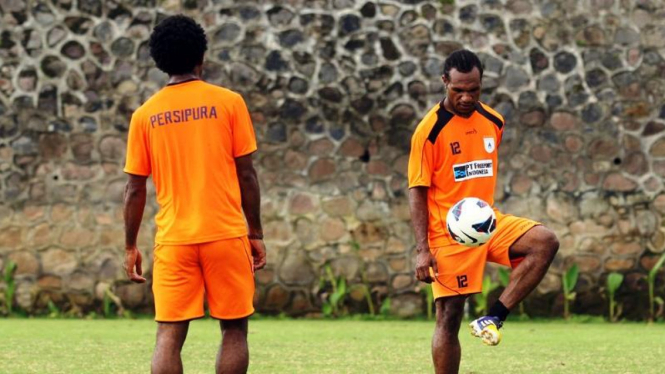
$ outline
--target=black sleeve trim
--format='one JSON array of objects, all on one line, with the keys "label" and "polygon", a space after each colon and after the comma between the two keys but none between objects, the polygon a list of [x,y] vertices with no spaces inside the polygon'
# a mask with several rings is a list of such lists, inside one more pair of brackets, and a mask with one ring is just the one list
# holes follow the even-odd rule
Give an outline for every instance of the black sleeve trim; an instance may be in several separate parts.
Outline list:
[{"label": "black sleeve trim", "polygon": [[446,125],[453,118],[453,114],[448,111],[444,108],[443,102],[442,102],[438,111],[437,112],[437,120],[430,133],[428,136],[428,140],[433,144],[435,144],[437,138],[440,133]]},{"label": "black sleeve trim", "polygon": [[499,118],[488,111],[478,102],[477,104],[476,102],[476,110],[482,115],[486,118],[493,122],[498,128],[500,130],[501,130],[504,124]]}]

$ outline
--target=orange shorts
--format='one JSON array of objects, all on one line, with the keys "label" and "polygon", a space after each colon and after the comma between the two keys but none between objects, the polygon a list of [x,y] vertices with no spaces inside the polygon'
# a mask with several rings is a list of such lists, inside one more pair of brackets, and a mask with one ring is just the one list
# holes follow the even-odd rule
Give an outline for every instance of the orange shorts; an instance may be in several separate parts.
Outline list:
[{"label": "orange shorts", "polygon": [[432,284],[434,299],[445,297],[477,293],[482,290],[484,271],[486,262],[491,262],[511,267],[515,267],[521,262],[521,258],[510,260],[509,255],[509,247],[529,230],[540,223],[528,219],[497,213],[497,230],[492,237],[486,244],[473,248],[457,244],[429,249],[436,259],[438,268],[438,276]]},{"label": "orange shorts", "polygon": [[206,297],[211,317],[219,319],[236,319],[248,316],[254,312],[253,297],[255,289],[253,271],[253,265],[250,246],[247,236],[219,241],[188,245],[156,245],[154,250],[153,283],[152,287],[155,301],[155,320],[159,322],[178,322],[204,317],[204,296]]}]

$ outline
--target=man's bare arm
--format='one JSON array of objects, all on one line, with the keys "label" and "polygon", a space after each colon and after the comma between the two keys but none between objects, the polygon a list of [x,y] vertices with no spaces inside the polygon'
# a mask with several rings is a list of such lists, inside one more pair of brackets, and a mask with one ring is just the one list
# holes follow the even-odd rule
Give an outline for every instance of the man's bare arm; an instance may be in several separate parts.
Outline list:
[{"label": "man's bare arm", "polygon": [[254,270],[262,269],[266,263],[265,246],[263,242],[263,233],[260,214],[260,207],[261,203],[260,188],[256,171],[254,168],[251,154],[235,158],[237,174],[241,192],[242,207],[248,225],[249,233],[249,238],[252,249],[252,253],[254,260]]},{"label": "man's bare arm", "polygon": [[125,241],[125,270],[129,279],[134,282],[141,283],[145,282],[145,278],[142,277],[142,267],[141,269],[142,258],[137,246],[137,238],[142,219],[146,201],[146,187],[147,177],[129,174],[129,179],[125,189],[124,200]]},{"label": "man's bare arm", "polygon": [[416,241],[417,254],[415,276],[419,280],[430,284],[433,280],[430,275],[429,268],[433,266],[435,274],[438,273],[437,265],[436,261],[430,252],[428,237],[429,214],[427,201],[428,199],[428,187],[419,186],[409,189],[409,201],[411,217]]}]

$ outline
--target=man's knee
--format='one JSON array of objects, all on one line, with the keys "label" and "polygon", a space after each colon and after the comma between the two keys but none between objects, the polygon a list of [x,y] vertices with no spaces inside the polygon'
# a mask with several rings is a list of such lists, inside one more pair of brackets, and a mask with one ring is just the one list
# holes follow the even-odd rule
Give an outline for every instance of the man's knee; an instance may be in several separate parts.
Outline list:
[{"label": "man's knee", "polygon": [[220,320],[220,325],[223,333],[231,332],[232,333],[238,333],[242,334],[247,335],[248,327],[248,318],[242,318],[240,319],[224,320]]},{"label": "man's knee", "polygon": [[437,310],[436,317],[437,318],[436,325],[437,332],[447,338],[453,337],[457,337],[463,316],[466,297],[460,297],[440,299],[436,301]]},{"label": "man's knee", "polygon": [[183,345],[187,335],[189,322],[183,322],[169,323],[159,322],[158,324],[157,335],[156,339],[159,346],[171,346],[176,349],[180,349]]},{"label": "man's knee", "polygon": [[557,237],[553,231],[548,228],[544,227],[541,231],[540,239],[542,248],[544,248],[550,259],[554,258],[559,248],[560,243]]}]

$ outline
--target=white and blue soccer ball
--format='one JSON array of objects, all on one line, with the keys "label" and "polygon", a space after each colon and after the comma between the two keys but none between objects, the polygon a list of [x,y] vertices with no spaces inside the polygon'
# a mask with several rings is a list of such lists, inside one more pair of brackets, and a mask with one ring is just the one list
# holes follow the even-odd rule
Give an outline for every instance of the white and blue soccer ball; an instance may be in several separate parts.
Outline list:
[{"label": "white and blue soccer ball", "polygon": [[473,197],[468,197],[461,200],[452,206],[447,215],[447,228],[449,233],[454,240],[463,245],[469,247],[477,247],[488,242],[496,230],[496,216],[491,206],[486,202],[480,199]]}]

